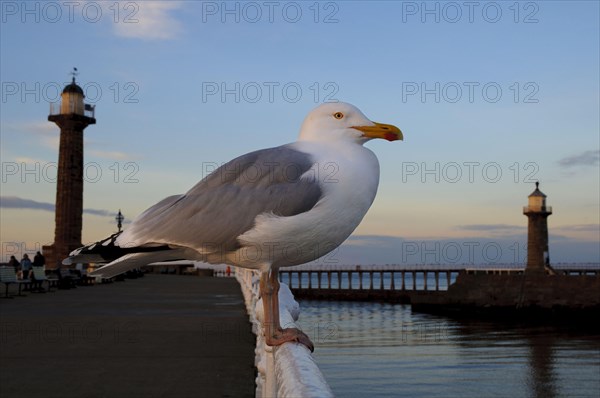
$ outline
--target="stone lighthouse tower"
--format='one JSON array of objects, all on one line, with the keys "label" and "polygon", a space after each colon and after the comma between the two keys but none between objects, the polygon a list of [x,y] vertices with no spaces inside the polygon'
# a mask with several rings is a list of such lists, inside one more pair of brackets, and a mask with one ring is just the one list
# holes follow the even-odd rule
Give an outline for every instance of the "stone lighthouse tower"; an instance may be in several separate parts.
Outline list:
[{"label": "stone lighthouse tower", "polygon": [[523,208],[523,212],[528,218],[528,227],[527,256],[526,273],[534,273],[543,274],[547,269],[550,273],[554,273],[550,265],[548,239],[548,231],[547,220],[548,216],[552,214],[552,208],[546,205],[546,195],[539,190],[539,182],[536,182],[536,189],[528,196],[528,206]]},{"label": "stone lighthouse tower", "polygon": [[88,125],[96,123],[94,107],[84,103],[84,94],[82,88],[75,82],[76,69],[74,69],[72,82],[66,86],[62,92],[60,103],[51,104],[48,120],[55,123],[60,129],[60,138],[57,183],[55,215],[55,236],[53,245],[42,247],[46,258],[48,268],[60,267],[62,261],[73,250],[81,246],[83,199],[83,131]]}]

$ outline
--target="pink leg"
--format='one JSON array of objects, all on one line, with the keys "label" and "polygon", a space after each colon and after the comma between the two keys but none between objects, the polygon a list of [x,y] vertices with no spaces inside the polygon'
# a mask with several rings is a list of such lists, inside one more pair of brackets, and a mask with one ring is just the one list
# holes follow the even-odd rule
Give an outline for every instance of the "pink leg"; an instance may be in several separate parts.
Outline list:
[{"label": "pink leg", "polygon": [[306,334],[296,328],[289,328],[283,329],[280,324],[279,309],[279,303],[278,294],[279,290],[278,271],[274,270],[262,272],[260,284],[261,297],[263,301],[264,317],[264,332],[267,345],[272,346],[277,346],[289,341],[294,341],[302,344],[314,352],[314,346]]}]

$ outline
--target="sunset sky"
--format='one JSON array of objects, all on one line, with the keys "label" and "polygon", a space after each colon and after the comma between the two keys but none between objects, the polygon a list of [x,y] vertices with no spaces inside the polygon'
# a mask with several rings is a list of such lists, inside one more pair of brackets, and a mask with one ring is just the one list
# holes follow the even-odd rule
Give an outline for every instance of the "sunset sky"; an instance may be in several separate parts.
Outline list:
[{"label": "sunset sky", "polygon": [[128,221],[157,201],[172,194],[185,192],[217,165],[252,150],[294,142],[304,116],[321,102],[339,100],[355,104],[372,120],[400,126],[406,139],[402,142],[373,141],[366,144],[380,158],[381,178],[378,196],[364,221],[332,260],[352,263],[491,262],[523,262],[525,251],[527,218],[521,213],[537,179],[555,213],[549,219],[551,261],[556,262],[600,262],[600,113],[599,2],[592,1],[488,2],[261,2],[139,1],[2,2],[0,39],[2,202],[0,226],[3,262],[10,255],[34,250],[53,241],[56,164],[59,129],[47,120],[50,102],[57,101],[75,66],[88,103],[96,105],[97,124],[85,129],[84,243],[98,240],[117,230],[114,215],[120,208]]}]

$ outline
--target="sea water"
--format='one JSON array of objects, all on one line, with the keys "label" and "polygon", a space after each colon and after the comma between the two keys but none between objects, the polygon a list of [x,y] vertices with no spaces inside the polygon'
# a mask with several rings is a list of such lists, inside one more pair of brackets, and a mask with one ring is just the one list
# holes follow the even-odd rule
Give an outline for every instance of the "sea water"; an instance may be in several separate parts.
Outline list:
[{"label": "sea water", "polygon": [[455,397],[466,398],[497,397],[537,397],[542,398],[565,397],[600,397],[600,337],[597,332],[567,323],[556,325],[528,325],[506,322],[468,321],[415,312],[407,305],[366,302],[301,301],[301,316],[298,324],[312,339],[316,346],[314,357],[335,394],[340,397]]}]

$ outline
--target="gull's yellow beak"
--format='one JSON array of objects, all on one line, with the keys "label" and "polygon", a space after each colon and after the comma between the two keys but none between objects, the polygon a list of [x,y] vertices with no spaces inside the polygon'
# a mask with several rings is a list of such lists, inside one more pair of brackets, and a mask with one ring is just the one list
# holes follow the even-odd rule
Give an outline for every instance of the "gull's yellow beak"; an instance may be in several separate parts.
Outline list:
[{"label": "gull's yellow beak", "polygon": [[353,126],[352,128],[356,129],[362,132],[365,137],[374,138],[379,138],[389,140],[387,141],[403,140],[403,135],[400,129],[393,125],[373,122],[375,126]]}]

